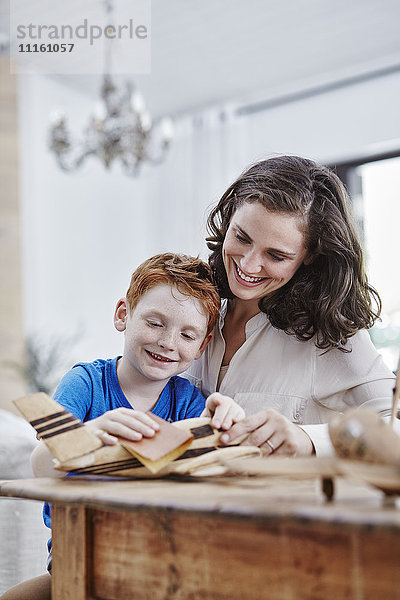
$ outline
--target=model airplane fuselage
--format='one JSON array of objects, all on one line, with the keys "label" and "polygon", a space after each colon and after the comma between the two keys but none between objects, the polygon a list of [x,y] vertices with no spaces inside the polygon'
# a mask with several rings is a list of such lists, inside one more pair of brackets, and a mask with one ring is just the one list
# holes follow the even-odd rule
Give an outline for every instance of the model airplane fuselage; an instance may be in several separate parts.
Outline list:
[{"label": "model airplane fuselage", "polygon": [[[178,457],[158,469],[156,475],[142,463],[140,459],[124,446],[124,441],[111,446],[104,445],[98,436],[46,394],[38,393],[16,400],[15,404],[37,432],[38,436],[48,447],[54,458],[56,469],[72,474],[135,478],[161,476],[172,474],[203,476],[217,475],[258,476],[320,477],[325,482],[337,476],[343,476],[364,481],[390,494],[400,494],[400,437],[375,413],[366,409],[355,409],[334,417],[330,425],[330,434],[337,456],[329,458],[285,458],[275,457],[259,460],[262,453],[257,447],[239,445],[244,438],[237,440],[230,446],[221,446],[219,440],[221,432],[212,427],[208,418],[197,418],[176,422],[172,426],[188,432],[190,440]],[[157,433],[151,443],[157,444]]]},{"label": "model airplane fuselage", "polygon": [[[134,450],[135,443],[126,444],[122,441],[114,445],[105,446],[98,436],[53,399],[43,393],[38,393],[15,400],[16,406],[35,429],[38,437],[46,444],[55,460],[55,468],[76,475],[85,474],[122,477],[152,477],[152,470],[145,466]],[[176,422],[168,427],[175,427],[190,433],[190,441],[179,456],[157,471],[158,476],[173,473],[187,474],[206,467],[214,466],[224,470],[215,459],[219,456],[226,460],[239,457],[259,456],[261,452],[258,448],[249,446],[239,446],[240,439],[230,446],[222,447],[219,443],[221,432],[212,427],[209,418],[199,417]],[[158,444],[157,433],[150,443]]]}]

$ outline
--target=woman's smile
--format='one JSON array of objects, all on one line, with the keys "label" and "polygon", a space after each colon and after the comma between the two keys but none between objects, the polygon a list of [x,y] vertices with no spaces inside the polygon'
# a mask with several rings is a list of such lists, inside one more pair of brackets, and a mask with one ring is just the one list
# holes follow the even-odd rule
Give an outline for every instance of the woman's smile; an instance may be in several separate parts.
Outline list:
[{"label": "woman's smile", "polygon": [[239,283],[248,287],[253,287],[259,285],[268,278],[264,277],[256,277],[248,275],[244,272],[239,267],[234,260],[231,261],[234,263],[235,269],[236,278]]},{"label": "woman's smile", "polygon": [[234,296],[243,300],[257,300],[269,296],[288,282],[302,264],[307,255],[304,233],[301,229],[298,217],[293,214],[285,212],[274,212],[267,210],[260,202],[246,202],[236,210],[232,217],[223,246],[223,259],[230,289]]}]

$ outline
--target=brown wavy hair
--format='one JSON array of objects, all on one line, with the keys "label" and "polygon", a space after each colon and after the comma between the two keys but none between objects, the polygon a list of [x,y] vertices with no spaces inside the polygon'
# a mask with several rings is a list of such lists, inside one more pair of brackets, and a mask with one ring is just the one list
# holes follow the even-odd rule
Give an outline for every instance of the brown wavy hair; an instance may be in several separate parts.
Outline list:
[{"label": "brown wavy hair", "polygon": [[206,336],[213,330],[219,314],[220,298],[214,285],[211,270],[208,264],[198,258],[182,254],[164,253],[153,256],[139,265],[132,275],[126,297],[131,314],[142,295],[157,285],[165,284],[176,287],[183,294],[198,299],[209,316]]},{"label": "brown wavy hair", "polygon": [[313,258],[311,264],[301,266],[289,282],[268,297],[259,300],[259,309],[267,314],[273,326],[304,341],[314,338],[316,346],[321,349],[342,348],[346,341],[360,329],[371,327],[380,314],[381,300],[376,290],[369,285],[364,269],[363,252],[352,222],[349,209],[349,198],[345,188],[333,171],[310,160],[295,156],[279,156],[258,162],[246,170],[226,191],[209,216],[207,245],[211,251],[209,261],[221,298],[232,298],[222,257],[222,247],[233,213],[245,203],[260,202],[268,211],[292,214],[299,218],[300,227],[304,231],[306,248],[309,256]]}]

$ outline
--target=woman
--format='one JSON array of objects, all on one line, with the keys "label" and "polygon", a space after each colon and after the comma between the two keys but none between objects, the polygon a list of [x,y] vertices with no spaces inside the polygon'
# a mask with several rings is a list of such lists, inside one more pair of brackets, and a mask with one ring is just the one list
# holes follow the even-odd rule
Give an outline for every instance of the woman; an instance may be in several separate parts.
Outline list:
[{"label": "woman", "polygon": [[367,406],[385,415],[389,415],[394,377],[373,346],[366,331],[379,316],[381,305],[379,295],[369,284],[364,272],[362,250],[350,218],[347,193],[337,176],[332,171],[309,160],[294,156],[282,156],[262,161],[251,167],[230,186],[210,215],[208,245],[212,252],[209,260],[223,301],[221,313],[212,341],[201,358],[195,362],[187,375],[206,395],[216,391],[234,398],[245,410],[248,417],[223,436],[223,441],[231,441],[243,433],[250,433],[246,443],[261,446],[269,453],[284,455],[328,454],[332,452],[327,426],[330,416],[351,406]]}]

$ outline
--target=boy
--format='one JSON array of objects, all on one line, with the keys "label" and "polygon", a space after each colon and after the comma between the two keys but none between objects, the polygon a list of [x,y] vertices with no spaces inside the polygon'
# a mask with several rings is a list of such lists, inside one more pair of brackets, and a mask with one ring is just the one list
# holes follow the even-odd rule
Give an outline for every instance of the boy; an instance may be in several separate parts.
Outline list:
[{"label": "boy", "polygon": [[[206,402],[200,391],[178,375],[187,369],[195,359],[200,357],[212,337],[212,332],[219,314],[220,298],[213,285],[209,266],[200,259],[169,253],[154,256],[140,265],[133,274],[126,296],[118,301],[114,316],[114,327],[125,335],[123,356],[117,358],[77,364],[62,379],[53,398],[96,432],[105,444],[115,444],[119,436],[134,441],[155,435],[160,426],[144,412],[150,411],[166,420],[172,421],[201,416],[213,416],[212,422],[215,427],[226,429],[244,417],[244,411],[228,397],[214,395]],[[4,595],[4,600],[15,600],[29,597],[36,600],[47,600],[51,598],[51,577],[47,574],[16,585]],[[40,443],[32,454],[32,466],[36,477],[63,476],[60,472],[54,470],[52,456],[44,443]],[[51,528],[50,507],[46,502],[44,510],[44,521]],[[51,553],[47,568],[51,571]]]},{"label": "boy", "polygon": [[[155,435],[160,426],[145,412],[150,411],[168,421],[175,421],[193,417],[213,415],[213,426],[226,429],[245,416],[243,410],[228,397],[214,395],[207,403],[199,390],[178,374],[186,370],[196,358],[200,357],[212,337],[212,332],[219,313],[220,299],[213,285],[209,266],[199,259],[181,255],[166,253],[152,257],[140,265],[133,274],[126,296],[118,301],[114,316],[114,327],[125,335],[123,356],[105,360],[99,359],[91,363],[78,363],[62,379],[53,398],[96,432],[105,444],[116,444],[118,437],[134,441]],[[44,444],[40,444],[32,454],[32,466],[36,476],[61,476],[52,467],[52,457]]]}]

